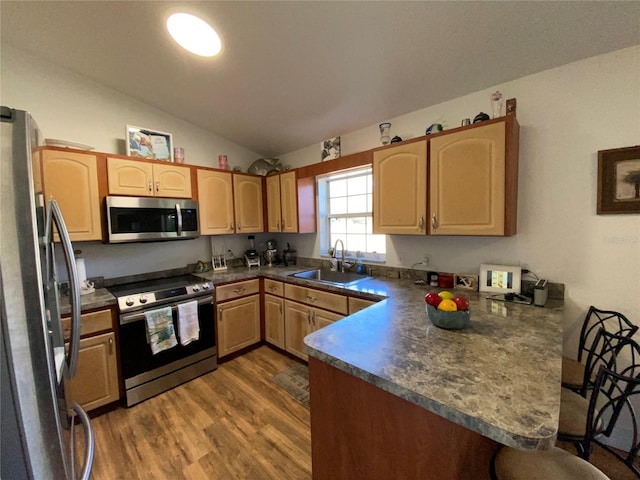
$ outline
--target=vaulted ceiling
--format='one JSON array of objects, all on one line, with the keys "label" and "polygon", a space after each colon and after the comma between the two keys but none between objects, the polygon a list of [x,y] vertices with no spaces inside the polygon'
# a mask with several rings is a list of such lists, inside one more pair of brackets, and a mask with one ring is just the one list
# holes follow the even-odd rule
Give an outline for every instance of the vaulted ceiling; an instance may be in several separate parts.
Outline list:
[{"label": "vaulted ceiling", "polygon": [[[0,2],[1,42],[16,46],[233,141],[265,156],[281,154],[400,115],[553,67],[640,43],[640,2],[572,1],[565,2],[491,1],[309,1],[279,2],[49,1],[5,1]],[[215,27],[222,37],[223,53],[214,59],[199,58],[180,49],[166,34],[165,19],[173,11],[196,13]]]}]

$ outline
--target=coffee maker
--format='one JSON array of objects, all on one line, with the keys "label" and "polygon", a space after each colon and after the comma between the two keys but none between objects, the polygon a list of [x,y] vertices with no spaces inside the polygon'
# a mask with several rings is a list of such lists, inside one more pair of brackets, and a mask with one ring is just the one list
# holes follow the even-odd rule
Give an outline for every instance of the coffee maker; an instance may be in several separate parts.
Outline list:
[{"label": "coffee maker", "polygon": [[246,263],[248,267],[256,266],[260,267],[260,258],[254,244],[255,236],[249,234],[248,238],[249,242],[249,249],[245,253],[245,257]]},{"label": "coffee maker", "polygon": [[267,266],[272,267],[274,264],[279,263],[277,248],[277,242],[273,239],[266,242],[266,249],[263,254],[264,259],[267,263]]}]

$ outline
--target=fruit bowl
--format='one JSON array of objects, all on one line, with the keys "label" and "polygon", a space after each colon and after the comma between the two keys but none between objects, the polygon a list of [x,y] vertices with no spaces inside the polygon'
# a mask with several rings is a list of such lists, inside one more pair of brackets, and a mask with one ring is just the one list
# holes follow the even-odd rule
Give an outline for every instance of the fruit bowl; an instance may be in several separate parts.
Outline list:
[{"label": "fruit bowl", "polygon": [[470,324],[470,310],[462,311],[442,311],[428,304],[425,305],[428,318],[434,325],[440,328],[452,330],[458,330],[464,328]]}]

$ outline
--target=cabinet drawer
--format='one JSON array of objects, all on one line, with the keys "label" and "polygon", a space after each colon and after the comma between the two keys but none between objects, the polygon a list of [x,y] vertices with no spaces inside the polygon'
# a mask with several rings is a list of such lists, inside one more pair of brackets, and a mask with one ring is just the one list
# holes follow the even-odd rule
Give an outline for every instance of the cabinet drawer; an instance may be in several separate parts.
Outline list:
[{"label": "cabinet drawer", "polygon": [[[107,330],[111,330],[113,327],[111,310],[102,310],[98,311],[87,313],[81,315],[81,336],[85,336],[97,332]],[[66,317],[62,319],[63,334],[66,341],[69,339],[71,332],[71,317]]]},{"label": "cabinet drawer", "polygon": [[283,282],[264,278],[264,289],[265,293],[267,293],[278,296],[284,296],[284,291]]},{"label": "cabinet drawer", "polygon": [[346,296],[327,292],[297,285],[289,284],[285,284],[285,297],[300,302],[320,308],[344,314],[348,314],[348,301]]},{"label": "cabinet drawer", "polygon": [[259,293],[259,279],[251,279],[253,280],[244,281],[215,287],[216,301],[220,302],[249,295]]},{"label": "cabinet drawer", "polygon": [[349,314],[352,314],[378,302],[372,300],[364,299],[356,297],[349,297],[348,302],[349,310]]}]

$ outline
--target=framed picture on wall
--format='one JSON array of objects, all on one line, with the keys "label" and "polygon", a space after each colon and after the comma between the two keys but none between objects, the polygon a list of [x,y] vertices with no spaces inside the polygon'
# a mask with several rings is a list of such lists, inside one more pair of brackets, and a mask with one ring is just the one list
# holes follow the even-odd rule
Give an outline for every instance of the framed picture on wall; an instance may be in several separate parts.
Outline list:
[{"label": "framed picture on wall", "polygon": [[640,146],[598,151],[598,185],[597,214],[640,214]]},{"label": "framed picture on wall", "polygon": [[135,126],[126,125],[126,155],[129,156],[173,162],[173,157],[172,134]]},{"label": "framed picture on wall", "polygon": [[334,137],[329,139],[322,142],[321,147],[321,161],[325,161],[338,158],[341,156],[341,137]]}]

